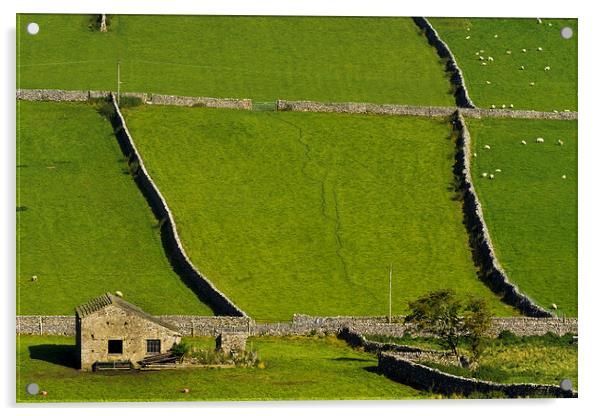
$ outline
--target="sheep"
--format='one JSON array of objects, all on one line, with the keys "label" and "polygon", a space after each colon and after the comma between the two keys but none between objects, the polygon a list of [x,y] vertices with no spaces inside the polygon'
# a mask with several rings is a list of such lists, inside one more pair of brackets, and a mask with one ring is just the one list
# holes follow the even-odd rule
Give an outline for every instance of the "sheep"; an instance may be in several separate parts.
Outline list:
[{"label": "sheep", "polygon": [[490,108],[493,109],[497,108],[496,107],[495,104],[492,104]]},{"label": "sheep", "polygon": [[501,109],[503,109],[507,108],[506,107],[505,103],[504,105],[503,103],[501,107],[503,108]]},{"label": "sheep", "polygon": [[486,144],[485,146],[484,144],[484,149],[490,150],[491,149],[490,145]]},{"label": "sheep", "polygon": [[552,302],[551,307],[553,310],[557,310],[558,307],[557,306],[554,302],[553,304]]},{"label": "sheep", "polygon": [[513,54],[512,53],[512,51],[510,50],[506,50],[506,54],[509,55]]},{"label": "sheep", "polygon": [[475,51],[475,55],[478,56],[480,54],[478,50],[476,53]]},{"label": "sheep", "polygon": [[562,179],[566,179],[567,178],[566,175],[562,175]]},{"label": "sheep", "polygon": [[566,112],[570,112],[570,110],[569,109],[565,109],[562,111]]},{"label": "sheep", "polygon": [[491,82],[487,80],[486,83],[488,86],[489,84],[490,86]]},{"label": "sheep", "polygon": [[542,47],[538,47],[537,50],[539,51],[543,51],[543,48]]},{"label": "sheep", "polygon": [[495,172],[500,173],[502,172],[502,170],[498,168],[499,169],[495,169]]},{"label": "sheep", "polygon": [[514,108],[514,104],[513,106],[512,102],[509,106],[510,108]]},{"label": "sheep", "polygon": [[557,141],[558,145],[563,146],[564,144],[563,140],[560,139]]},{"label": "sheep", "polygon": [[479,60],[483,61],[485,58],[483,56],[479,56]]},{"label": "sheep", "polygon": [[553,110],[553,112],[557,114],[558,112],[558,110]]},{"label": "sheep", "polygon": [[487,60],[488,58],[488,61],[494,61],[494,58],[492,56],[488,56]]},{"label": "sheep", "polygon": [[544,66],[544,71],[549,71],[550,70],[550,66],[546,66],[545,68]]},{"label": "sheep", "polygon": [[487,64],[487,62],[482,62],[481,64],[482,66],[486,66]]},{"label": "sheep", "polygon": [[484,53],[484,50],[481,50],[478,52],[483,53]]},{"label": "sheep", "polygon": [[495,178],[494,174],[490,174],[489,177],[490,179],[494,179]]},{"label": "sheep", "polygon": [[38,279],[37,275],[33,275],[31,278],[31,281],[36,282]]},{"label": "sheep", "polygon": [[540,137],[536,138],[536,143],[544,143],[544,138]]},{"label": "sheep", "polygon": [[549,25],[547,26],[552,27],[552,23],[551,22],[547,24]]},{"label": "sheep", "polygon": [[537,18],[537,20],[538,24],[542,24],[542,22],[541,18]]},{"label": "sheep", "polygon": [[528,85],[533,86],[535,85],[535,82],[529,82],[531,83]]},{"label": "sheep", "polygon": [[526,47],[525,49],[524,47],[521,51],[524,53],[528,52],[527,51]]},{"label": "sheep", "polygon": [[522,140],[521,143],[522,145],[526,145],[528,143],[524,140]]},{"label": "sheep", "polygon": [[473,153],[473,157],[477,157],[477,153],[475,153],[477,152]]},{"label": "sheep", "polygon": [[471,38],[471,37],[469,34],[468,37],[467,35],[465,39],[467,39],[467,40]]},{"label": "sheep", "polygon": [[117,291],[116,290],[115,295],[119,297],[123,297],[123,293],[121,291]]},{"label": "sheep", "polygon": [[489,173],[485,172],[480,175],[484,178],[488,177],[488,174]]},{"label": "sheep", "polygon": [[494,38],[498,38],[498,35],[496,34],[495,33]]},{"label": "sheep", "polygon": [[519,68],[519,70],[525,70],[525,66],[523,65],[522,64]]}]

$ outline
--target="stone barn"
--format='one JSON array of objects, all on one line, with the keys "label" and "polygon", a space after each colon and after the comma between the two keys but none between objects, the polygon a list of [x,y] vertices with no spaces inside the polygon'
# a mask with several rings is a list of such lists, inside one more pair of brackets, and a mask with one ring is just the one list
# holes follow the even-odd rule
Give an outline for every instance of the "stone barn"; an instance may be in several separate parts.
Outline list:
[{"label": "stone barn", "polygon": [[94,370],[96,366],[109,367],[129,367],[130,364],[136,368],[138,361],[150,356],[167,353],[173,346],[181,341],[181,335],[176,327],[162,321],[146,313],[134,305],[111,293],[107,293],[76,307],[76,341],[80,367],[83,370]]}]

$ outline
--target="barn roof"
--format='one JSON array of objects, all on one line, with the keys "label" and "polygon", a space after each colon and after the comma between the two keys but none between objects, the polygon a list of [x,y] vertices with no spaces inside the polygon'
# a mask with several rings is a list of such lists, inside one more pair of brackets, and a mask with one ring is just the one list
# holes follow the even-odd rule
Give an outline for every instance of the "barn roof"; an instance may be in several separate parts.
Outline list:
[{"label": "barn roof", "polygon": [[145,312],[138,307],[126,301],[119,297],[108,292],[104,294],[76,307],[75,310],[78,317],[82,318],[101,310],[110,305],[115,305],[147,320],[179,333],[179,329],[173,325],[165,322]]}]

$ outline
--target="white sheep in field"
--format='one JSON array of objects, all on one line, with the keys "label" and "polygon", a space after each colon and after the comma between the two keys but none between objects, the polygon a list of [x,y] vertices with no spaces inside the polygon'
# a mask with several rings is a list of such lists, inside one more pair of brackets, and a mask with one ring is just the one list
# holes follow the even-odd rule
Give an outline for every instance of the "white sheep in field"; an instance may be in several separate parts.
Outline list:
[{"label": "white sheep in field", "polygon": [[502,171],[502,170],[498,168],[499,169],[495,169],[496,174],[497,173],[501,173]]},{"label": "white sheep in field", "polygon": [[495,104],[493,104],[489,107],[492,109],[495,109],[496,108]]},{"label": "white sheep in field", "polygon": [[564,144],[563,140],[559,139],[557,143],[559,144],[557,145],[563,146]]},{"label": "white sheep in field", "polygon": [[115,295],[119,297],[123,297],[123,293],[121,291],[117,291],[116,290]]},{"label": "white sheep in field", "polygon": [[486,144],[485,146],[484,144],[484,149],[489,150],[491,149],[490,145]]},{"label": "white sheep in field", "polygon": [[485,58],[483,56],[479,56],[479,60],[483,61]]},{"label": "white sheep in field", "polygon": [[539,51],[543,51],[543,48],[542,47],[538,47],[537,50]]},{"label": "white sheep in field", "polygon": [[546,66],[545,68],[544,66],[544,71],[549,71],[551,69],[550,66]]},{"label": "white sheep in field", "polygon": [[513,54],[512,53],[512,51],[510,50],[506,50],[506,54],[509,55]]},{"label": "white sheep in field", "polygon": [[527,51],[527,49],[523,48],[521,51],[524,53],[528,52]]},{"label": "white sheep in field", "polygon": [[489,177],[490,179],[494,179],[495,178],[494,174],[490,174]]},{"label": "white sheep in field", "polygon": [[566,179],[567,178],[566,175],[562,175],[562,179]]},{"label": "white sheep in field", "polygon": [[503,103],[501,107],[503,108],[501,109],[503,109],[507,108],[506,107],[505,103],[504,105]]},{"label": "white sheep in field", "polygon": [[479,51],[475,52],[476,57],[477,56],[480,55]]},{"label": "white sheep in field", "polygon": [[488,61],[494,61],[494,58],[492,56],[488,56],[487,60],[488,58]]},{"label": "white sheep in field", "polygon": [[513,106],[512,102],[509,106],[510,108],[514,108],[514,104]]},{"label": "white sheep in field", "polygon": [[471,38],[471,37],[469,34],[468,37],[467,35],[465,39],[467,39],[467,40]]},{"label": "white sheep in field", "polygon": [[33,275],[31,278],[31,281],[36,282],[38,279],[37,275]]},{"label": "white sheep in field", "polygon": [[484,54],[484,50],[483,50],[478,51],[482,54],[483,52]]},{"label": "white sheep in field", "polygon": [[487,80],[486,83],[488,86],[489,84],[490,86],[491,82]]},{"label": "white sheep in field", "polygon": [[538,24],[542,24],[543,23],[541,19],[542,18],[537,18],[537,20]]},{"label": "white sheep in field", "polygon": [[544,138],[540,137],[536,138],[536,143],[544,143]]},{"label": "white sheep in field", "polygon": [[525,70],[524,64],[523,66],[522,64],[519,68],[519,70]]},{"label": "white sheep in field", "polygon": [[526,145],[528,143],[524,140],[522,140],[521,143],[522,145]]},{"label": "white sheep in field", "polygon": [[494,34],[494,38],[498,38],[498,35],[496,34]]},{"label": "white sheep in field", "polygon": [[529,82],[531,83],[528,85],[533,86],[535,85],[535,82]]},{"label": "white sheep in field", "polygon": [[487,62],[482,62],[481,64],[482,66],[486,66],[487,64]]},{"label": "white sheep in field", "polygon": [[552,23],[548,23],[548,26],[551,27],[552,27]]},{"label": "white sheep in field", "polygon": [[565,109],[562,111],[566,112],[570,112],[570,110],[569,109]]},{"label": "white sheep in field", "polygon": [[488,177],[488,173],[485,172],[480,175],[484,178]]},{"label": "white sheep in field", "polygon": [[473,153],[473,157],[477,157],[477,153]]}]

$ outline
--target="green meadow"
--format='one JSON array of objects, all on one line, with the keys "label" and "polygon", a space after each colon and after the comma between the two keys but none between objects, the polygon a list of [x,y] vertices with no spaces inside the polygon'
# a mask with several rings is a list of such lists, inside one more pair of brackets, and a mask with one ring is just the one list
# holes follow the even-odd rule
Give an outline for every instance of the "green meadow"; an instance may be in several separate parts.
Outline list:
[{"label": "green meadow", "polygon": [[[17,341],[17,402],[93,402],[116,401],[151,401],[300,400],[369,400],[427,398],[431,396],[396,382],[376,373],[377,359],[375,355],[351,349],[344,342],[333,337],[291,337],[277,338],[265,337],[248,339],[248,346],[257,350],[265,368],[210,368],[152,371],[104,372],[82,372],[74,368],[75,354],[75,341],[73,337],[19,335]],[[215,345],[212,338],[194,338],[186,340],[191,344],[212,350]],[[31,382],[38,383],[40,389],[48,392],[47,396],[31,396],[26,393],[26,385]],[[189,394],[182,393],[183,388],[189,388]]]},{"label": "green meadow", "polygon": [[406,313],[408,301],[437,288],[453,287],[464,295],[473,294],[488,299],[497,315],[513,315],[515,311],[503,303],[477,278],[463,224],[461,207],[453,188],[454,145],[450,138],[450,124],[444,119],[305,113],[285,113],[151,106],[141,106],[124,110],[127,122],[149,172],[166,198],[175,217],[181,239],[193,263],[220,289],[245,311],[257,320],[289,320],[294,312],[321,315],[382,315],[388,312],[388,265],[393,267],[393,314]]},{"label": "green meadow", "polygon": [[[121,62],[122,91],[217,97],[251,98],[260,101],[283,99],[340,102],[344,101],[433,105],[453,105],[449,81],[436,54],[410,18],[213,16],[121,15],[110,16],[109,32],[103,33],[89,29],[92,15],[17,15],[17,84],[19,88],[117,90],[117,61]],[[27,34],[26,25],[33,21],[40,25],[40,32],[34,36]]]},{"label": "green meadow", "polygon": [[[577,316],[577,121],[512,120],[508,119],[468,119],[467,123],[473,140],[473,152],[477,152],[477,157],[472,159],[473,178],[483,209],[486,223],[491,233],[496,252],[511,281],[517,283],[520,289],[545,308],[550,308],[551,304],[556,304],[560,315]],[[494,173],[495,179],[482,178],[482,173]],[[544,138],[544,143],[535,143],[538,137]],[[489,145],[491,150],[484,149],[484,145]],[[527,144],[520,144],[523,139]]]},{"label": "green meadow", "polygon": [[133,180],[125,163],[109,122],[87,104],[29,102],[17,101],[17,314],[69,315],[74,313],[75,306],[108,291],[122,291],[126,299],[153,314],[212,314],[211,310],[199,300],[172,269],[164,253],[156,220]]},{"label": "green meadow", "polygon": [[[432,18],[429,19],[444,41],[449,45],[464,74],[469,94],[478,107],[489,108],[494,105],[498,108],[512,104],[517,109],[550,111],[577,110],[577,53],[578,31],[577,19],[543,19],[541,24],[534,18]],[[567,40],[560,35],[563,27],[570,27],[573,31],[573,37]]]}]

